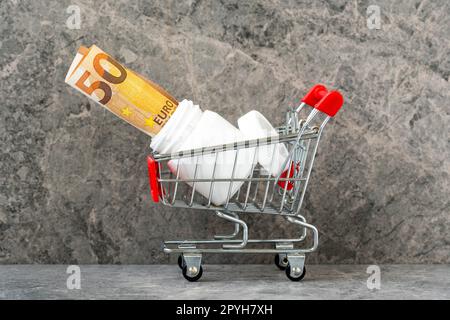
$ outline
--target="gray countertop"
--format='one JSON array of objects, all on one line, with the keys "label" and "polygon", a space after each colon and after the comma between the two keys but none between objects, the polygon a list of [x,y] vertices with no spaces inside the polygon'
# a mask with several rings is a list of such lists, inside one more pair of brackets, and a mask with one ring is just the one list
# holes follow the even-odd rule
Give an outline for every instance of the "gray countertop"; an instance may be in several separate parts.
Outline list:
[{"label": "gray countertop", "polygon": [[367,281],[370,276],[367,272],[367,265],[307,265],[307,276],[300,282],[292,282],[287,279],[284,273],[272,265],[205,265],[203,276],[197,283],[186,282],[177,266],[171,265],[80,265],[80,289],[67,289],[67,278],[72,275],[67,273],[68,265],[1,265],[0,270],[0,299],[450,299],[450,265],[380,265],[380,289],[368,289]]}]

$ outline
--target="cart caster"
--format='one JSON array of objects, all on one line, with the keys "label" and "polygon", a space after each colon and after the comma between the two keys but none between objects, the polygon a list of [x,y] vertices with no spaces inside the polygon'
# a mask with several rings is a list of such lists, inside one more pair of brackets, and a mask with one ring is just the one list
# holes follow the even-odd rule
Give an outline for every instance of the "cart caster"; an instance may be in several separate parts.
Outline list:
[{"label": "cart caster", "polygon": [[178,263],[182,270],[182,273],[185,279],[191,282],[195,282],[201,278],[203,271],[201,264],[202,255],[197,253],[184,253],[178,258]]},{"label": "cart caster", "polygon": [[287,256],[286,254],[276,254],[275,257],[275,264],[280,270],[284,270],[286,269],[288,265],[288,261]]},{"label": "cart caster", "polygon": [[305,255],[303,254],[287,254],[287,257],[288,263],[285,271],[288,278],[292,281],[299,281],[303,279],[306,273],[305,262]]},{"label": "cart caster", "polygon": [[191,282],[194,282],[200,279],[202,275],[203,271],[202,266],[198,269],[194,266],[191,266],[188,271],[188,269],[187,265],[184,265],[182,269],[182,273],[185,279]]},{"label": "cart caster", "polygon": [[304,277],[306,273],[306,268],[304,265],[302,270],[301,272],[299,267],[293,267],[299,270],[291,270],[292,269],[289,263],[285,270],[286,272],[287,277],[292,281],[301,281]]},{"label": "cart caster", "polygon": [[179,255],[178,260],[177,262],[180,269],[182,270],[185,265],[185,263],[182,255]]}]

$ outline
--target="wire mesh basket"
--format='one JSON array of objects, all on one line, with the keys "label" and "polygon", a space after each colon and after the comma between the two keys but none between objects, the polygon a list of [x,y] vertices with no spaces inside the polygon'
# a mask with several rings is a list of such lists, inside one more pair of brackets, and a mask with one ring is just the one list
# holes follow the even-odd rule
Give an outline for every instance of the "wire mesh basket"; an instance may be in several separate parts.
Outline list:
[{"label": "wire mesh basket", "polygon": [[[312,225],[307,223],[301,210],[322,133],[330,118],[334,116],[343,104],[342,95],[336,91],[329,91],[322,85],[315,85],[302,100],[301,104],[296,108],[287,110],[285,123],[276,129],[277,134],[272,136],[182,151],[170,154],[159,154],[153,151],[147,158],[151,193],[153,200],[167,206],[207,210],[211,210],[219,217],[234,223],[234,232],[228,235],[218,236],[208,240],[183,240],[165,241],[164,246],[165,253],[179,253],[179,265],[185,278],[190,281],[197,281],[202,275],[201,257],[203,253],[275,253],[275,262],[278,267],[285,270],[288,278],[294,281],[301,280],[305,274],[304,262],[306,253],[314,251],[318,245],[318,230]],[[300,227],[300,237],[293,239],[248,239],[248,225],[238,216],[245,213],[279,215]],[[272,164],[279,160],[279,150],[287,150],[279,173],[275,175],[255,160],[263,150]],[[312,246],[308,248],[295,248],[294,244],[303,243],[307,236],[307,230],[312,234]],[[273,248],[249,248],[248,244],[268,244],[274,244]],[[183,173],[183,165],[188,165],[192,172],[188,177]],[[206,195],[196,192],[199,188],[207,190]],[[245,164],[248,168],[244,176],[241,169]],[[225,166],[228,170],[224,175],[222,171]],[[225,165],[220,159],[228,161]],[[242,231],[242,236],[237,238]]]}]

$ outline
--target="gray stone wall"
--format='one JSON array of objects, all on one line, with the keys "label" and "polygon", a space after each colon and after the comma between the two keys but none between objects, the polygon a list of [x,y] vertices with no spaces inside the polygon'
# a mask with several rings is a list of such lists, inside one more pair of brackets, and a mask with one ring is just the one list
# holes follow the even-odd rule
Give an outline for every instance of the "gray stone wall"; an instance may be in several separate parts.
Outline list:
[{"label": "gray stone wall", "polygon": [[[207,213],[165,208],[152,203],[149,197],[145,161],[150,139],[63,83],[65,75],[79,45],[95,44],[129,67],[157,82],[179,99],[190,98],[203,108],[218,112],[233,123],[242,114],[253,109],[261,110],[275,125],[280,123],[284,108],[295,105],[310,86],[319,82],[343,91],[346,101],[344,108],[329,125],[322,140],[305,205],[305,214],[320,230],[320,248],[308,260],[315,263],[450,263],[450,237],[449,193],[450,150],[449,145],[450,1],[399,1],[143,1],[44,1],[0,0],[0,263],[120,263],[139,264],[166,263],[170,259],[160,251],[162,239],[202,237],[230,228]],[[292,235],[295,230],[276,217],[252,216],[248,218],[254,237]],[[272,262],[272,256],[207,256],[207,262]],[[66,8],[71,5],[79,5],[81,16],[80,29],[68,29]],[[367,23],[369,5],[378,5],[381,13],[381,29],[369,29]]]}]

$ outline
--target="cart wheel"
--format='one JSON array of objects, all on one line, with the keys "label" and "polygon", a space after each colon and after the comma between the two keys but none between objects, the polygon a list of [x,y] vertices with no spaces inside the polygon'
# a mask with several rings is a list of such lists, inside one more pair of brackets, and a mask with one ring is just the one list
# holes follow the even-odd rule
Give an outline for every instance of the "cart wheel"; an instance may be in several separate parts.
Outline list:
[{"label": "cart wheel", "polygon": [[275,265],[281,270],[285,270],[287,267],[288,263],[287,256],[284,256],[283,259],[282,258],[280,262],[280,256],[281,255],[277,254],[275,256]]},{"label": "cart wheel", "polygon": [[184,265],[185,265],[184,260],[182,255],[179,255],[178,259],[177,263],[178,261],[178,265],[181,270],[182,270]]},{"label": "cart wheel", "polygon": [[297,276],[292,276],[291,273],[291,268],[290,264],[288,264],[285,271],[288,278],[292,281],[299,281],[303,279],[306,273],[306,268],[304,265],[303,268],[302,273]]},{"label": "cart wheel", "polygon": [[187,274],[187,265],[184,265],[182,269],[182,273],[185,279],[191,282],[194,282],[200,279],[203,273],[202,266],[200,266],[200,268],[198,272],[195,276],[192,277]]}]

